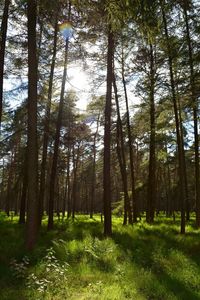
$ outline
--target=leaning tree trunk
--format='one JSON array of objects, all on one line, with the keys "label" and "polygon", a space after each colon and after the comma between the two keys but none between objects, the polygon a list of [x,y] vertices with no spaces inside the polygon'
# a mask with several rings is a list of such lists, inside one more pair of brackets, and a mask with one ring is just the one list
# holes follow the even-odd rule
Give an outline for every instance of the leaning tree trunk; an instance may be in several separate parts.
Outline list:
[{"label": "leaning tree trunk", "polygon": [[195,191],[196,211],[196,223],[197,227],[200,227],[200,181],[199,160],[199,144],[198,123],[198,100],[195,91],[195,81],[194,70],[193,55],[192,44],[190,34],[190,30],[189,26],[187,10],[186,5],[184,5],[184,16],[185,20],[186,34],[188,50],[189,59],[190,73],[190,84],[192,103],[193,110],[194,130],[194,136],[195,156]]},{"label": "leaning tree trunk", "polygon": [[124,150],[125,144],[122,123],[120,112],[119,102],[118,95],[117,87],[116,83],[115,74],[113,74],[113,86],[115,95],[115,99],[117,111],[117,151],[120,168],[121,175],[123,184],[124,196],[124,218],[123,225],[127,225],[127,216],[130,224],[134,223],[133,222],[129,196],[128,193],[128,186],[126,161],[125,152],[125,148]]},{"label": "leaning tree trunk", "polygon": [[4,69],[5,49],[6,44],[7,28],[8,22],[9,6],[11,1],[9,0],[5,0],[4,10],[2,20],[0,32],[0,129],[1,127],[2,112],[3,104],[3,87]]},{"label": "leaning tree trunk", "polygon": [[[49,205],[48,226],[48,230],[54,229],[53,228],[53,223],[54,205],[55,183],[57,167],[60,139],[60,133],[62,122],[63,111],[64,103],[64,96],[66,80],[67,72],[67,68],[68,50],[69,40],[67,39],[66,38],[65,51],[64,67],[63,71],[62,84],[60,98],[58,115],[57,119],[56,128],[55,140],[53,158],[51,171],[50,180],[50,186]],[[69,8],[68,17],[70,20],[71,10],[71,6],[69,3]]]},{"label": "leaning tree trunk", "polygon": [[123,47],[122,50],[122,81],[124,90],[126,105],[127,126],[128,136],[129,155],[130,163],[131,181],[132,199],[133,217],[133,221],[134,223],[137,222],[137,206],[136,201],[135,182],[134,161],[133,154],[133,144],[132,146],[133,140],[131,130],[130,118],[129,109],[128,96],[127,92],[125,76],[124,64],[124,60]]},{"label": "leaning tree trunk", "polygon": [[111,159],[110,155],[111,149],[110,150],[111,144],[111,122],[112,92],[113,66],[114,44],[114,38],[113,33],[109,25],[108,32],[108,40],[107,63],[107,80],[106,95],[105,116],[104,139],[104,157],[103,180],[103,191],[104,213],[104,235],[109,237],[112,233],[111,207],[111,180],[110,167]]},{"label": "leaning tree trunk", "polygon": [[54,74],[55,64],[57,49],[57,35],[58,31],[57,16],[56,17],[54,35],[54,40],[53,51],[49,81],[48,95],[46,111],[45,122],[44,128],[43,145],[42,157],[41,168],[40,181],[39,202],[39,225],[41,225],[41,221],[43,213],[44,199],[45,190],[46,176],[47,151],[49,136],[50,119],[51,105],[52,96],[53,88],[53,80]]},{"label": "leaning tree trunk", "polygon": [[37,5],[37,1],[33,0],[28,0],[28,140],[27,144],[28,148],[28,192],[27,215],[27,224],[26,241],[26,245],[29,250],[32,250],[35,245],[37,236],[38,228],[38,157],[37,134],[37,60],[36,37],[36,23]]}]

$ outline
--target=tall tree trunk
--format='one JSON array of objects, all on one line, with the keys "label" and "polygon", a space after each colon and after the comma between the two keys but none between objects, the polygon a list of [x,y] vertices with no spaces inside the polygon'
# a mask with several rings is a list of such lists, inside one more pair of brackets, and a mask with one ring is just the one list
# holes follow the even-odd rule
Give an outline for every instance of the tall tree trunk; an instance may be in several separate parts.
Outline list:
[{"label": "tall tree trunk", "polygon": [[168,60],[170,75],[171,88],[172,98],[174,110],[176,129],[176,134],[178,151],[179,173],[180,198],[181,202],[181,233],[184,234],[185,232],[185,188],[184,184],[185,182],[184,178],[183,159],[184,151],[183,146],[183,142],[181,138],[180,129],[180,125],[178,111],[177,101],[176,96],[175,85],[173,67],[173,60],[171,52],[171,48],[169,39],[169,35],[168,30],[166,17],[164,7],[165,1],[160,0],[161,7],[163,20],[165,35],[166,42],[167,44]]},{"label": "tall tree trunk", "polygon": [[28,143],[28,192],[27,215],[27,224],[26,241],[26,245],[29,250],[32,250],[35,245],[37,237],[38,227],[38,158],[37,135],[37,60],[36,37],[36,23],[37,5],[37,1],[33,0],[28,0]]},{"label": "tall tree trunk", "polygon": [[149,97],[150,103],[150,146],[149,151],[150,149],[149,158],[149,172],[148,177],[147,198],[147,206],[146,221],[150,223],[153,223],[154,219],[155,206],[156,192],[156,166],[155,145],[155,133],[156,135],[155,128],[155,102],[154,98],[155,82],[155,69],[154,58],[153,47],[151,43],[150,45],[150,93]]},{"label": "tall tree trunk", "polygon": [[178,95],[178,91],[177,90],[177,95],[178,109],[179,115],[180,129],[180,133],[183,146],[182,148],[183,154],[183,167],[184,179],[185,197],[185,202],[186,216],[186,220],[189,221],[190,217],[189,197],[188,192],[188,182],[187,178],[186,161],[184,147],[184,139],[183,124],[181,110],[181,106],[180,99]]},{"label": "tall tree trunk", "polygon": [[8,20],[9,10],[10,0],[5,0],[4,10],[2,20],[0,32],[0,130],[1,128],[2,111],[3,105],[3,87],[4,69],[5,49],[6,43],[7,30]]},{"label": "tall tree trunk", "polygon": [[47,151],[49,136],[50,119],[51,105],[53,86],[53,81],[55,64],[57,49],[57,35],[58,31],[57,16],[56,17],[54,35],[54,40],[53,51],[49,81],[48,95],[46,111],[45,122],[44,126],[43,147],[42,157],[41,168],[40,181],[39,202],[39,225],[41,225],[41,221],[43,213],[43,207],[45,190],[46,176]]},{"label": "tall tree trunk", "polygon": [[184,17],[185,21],[186,33],[187,42],[189,59],[190,75],[190,84],[192,103],[193,110],[194,130],[194,136],[195,158],[195,191],[196,213],[196,223],[197,227],[200,227],[200,181],[199,160],[199,144],[198,123],[198,100],[195,91],[195,87],[194,68],[193,53],[190,32],[189,24],[188,19],[188,15],[187,10],[185,2],[183,6],[184,8]]},{"label": "tall tree trunk", "polygon": [[53,227],[53,220],[54,206],[55,186],[55,182],[56,176],[57,166],[59,151],[60,137],[60,133],[62,122],[62,117],[64,102],[64,95],[66,79],[67,71],[67,66],[68,46],[68,39],[66,42],[65,51],[65,55],[64,70],[63,75],[61,92],[60,99],[59,108],[56,126],[56,130],[54,148],[52,164],[50,179],[50,188],[49,201],[48,228],[50,231]]},{"label": "tall tree trunk", "polygon": [[24,162],[23,171],[23,183],[21,196],[20,203],[20,213],[19,224],[25,224],[25,221],[26,205],[27,192],[28,186],[28,170],[27,159],[28,159],[27,155],[28,153],[26,148],[25,152],[26,151]]},{"label": "tall tree trunk", "polygon": [[69,145],[68,147],[67,162],[67,210],[68,208],[67,213],[67,218],[70,218],[71,214],[71,191],[70,176],[70,164],[71,150]]},{"label": "tall tree trunk", "polygon": [[134,223],[133,222],[129,196],[128,193],[128,187],[127,172],[126,161],[124,145],[125,145],[124,136],[123,131],[121,118],[120,111],[118,95],[117,87],[116,83],[115,74],[113,74],[113,86],[115,95],[115,99],[117,110],[117,151],[120,168],[123,185],[124,195],[124,219],[123,224],[126,225],[127,223],[127,216],[130,224]]},{"label": "tall tree trunk", "polygon": [[131,181],[132,200],[133,216],[133,221],[134,223],[137,222],[137,207],[136,202],[135,183],[135,178],[133,152],[133,144],[132,146],[133,140],[131,130],[130,118],[129,109],[128,97],[126,85],[125,74],[124,66],[125,62],[124,63],[124,58],[123,47],[122,50],[122,81],[124,90],[126,106],[127,125],[128,137],[129,155],[130,163]]},{"label": "tall tree trunk", "polygon": [[6,196],[5,211],[8,217],[9,215],[10,217],[11,201],[11,197],[12,183],[13,179],[14,163],[14,153],[12,153],[11,156],[10,164],[9,169],[8,176],[7,189]]},{"label": "tall tree trunk", "polygon": [[77,153],[75,156],[75,150],[73,145],[73,179],[72,196],[72,218],[74,221],[76,209],[77,203],[77,173],[79,161],[79,156],[80,152],[79,154],[80,149],[78,145]]},{"label": "tall tree trunk", "polygon": [[112,88],[113,66],[114,44],[114,38],[113,33],[109,25],[108,32],[108,40],[107,63],[107,82],[106,95],[105,116],[104,139],[104,157],[103,180],[103,186],[104,218],[104,235],[109,237],[112,233],[111,207],[111,180],[110,167],[111,159],[110,154],[111,148],[110,150],[111,144],[111,122],[112,100]]},{"label": "tall tree trunk", "polygon": [[94,217],[93,216],[94,208],[95,197],[96,193],[96,151],[96,142],[98,134],[99,128],[100,112],[99,113],[97,119],[97,124],[96,131],[94,135],[93,144],[93,157],[92,174],[92,189],[91,193],[90,208],[90,218]]},{"label": "tall tree trunk", "polygon": [[[56,128],[55,140],[53,158],[51,171],[50,180],[50,184],[49,205],[48,226],[48,230],[54,229],[53,228],[53,224],[54,204],[55,182],[56,176],[58,157],[59,152],[60,136],[60,132],[62,123],[62,119],[64,102],[64,97],[66,80],[67,72],[68,49],[69,42],[68,38],[67,40],[66,38],[65,51],[64,67],[63,71],[62,84],[60,98],[58,115],[57,119]],[[68,18],[70,21],[71,9],[71,4],[69,4],[68,13]]]}]

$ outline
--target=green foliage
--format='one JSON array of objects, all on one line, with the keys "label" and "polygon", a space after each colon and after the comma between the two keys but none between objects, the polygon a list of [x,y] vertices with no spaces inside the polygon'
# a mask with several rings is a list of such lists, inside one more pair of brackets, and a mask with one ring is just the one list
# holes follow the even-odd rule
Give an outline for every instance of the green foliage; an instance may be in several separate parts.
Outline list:
[{"label": "green foliage", "polygon": [[101,233],[102,227],[99,215],[90,220],[87,216],[78,215],[74,222],[69,221],[57,223],[53,232],[47,232],[42,228],[37,248],[27,258],[21,247],[24,231],[23,227],[18,225],[15,217],[13,221],[6,217],[1,217],[0,234],[7,236],[0,248],[0,299],[5,300],[31,299],[57,300],[70,299],[114,300],[135,299],[139,300],[154,299],[170,300],[187,299],[200,299],[200,267],[199,251],[200,247],[199,236],[199,230],[193,229],[194,219],[187,227],[187,234],[183,236],[179,234],[180,215],[176,216],[176,223],[160,214],[154,225],[148,225],[142,221],[132,226],[122,226],[122,218],[113,217],[113,223],[114,229],[112,238],[104,239]]},{"label": "green foliage", "polygon": [[47,249],[47,254],[39,265],[40,266],[36,266],[35,271],[28,276],[27,279],[27,287],[29,288],[31,296],[33,294],[35,290],[41,294],[41,300],[45,297],[51,296],[55,296],[63,286],[62,286],[64,281],[66,286],[67,284],[67,274],[69,266],[66,262],[65,262],[61,264],[60,263],[55,256],[55,252],[53,248]]}]

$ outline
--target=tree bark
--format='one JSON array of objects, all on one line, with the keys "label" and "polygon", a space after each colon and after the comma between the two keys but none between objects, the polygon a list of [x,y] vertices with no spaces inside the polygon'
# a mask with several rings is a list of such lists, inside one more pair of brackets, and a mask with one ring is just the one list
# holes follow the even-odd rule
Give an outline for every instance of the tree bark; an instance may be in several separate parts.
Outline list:
[{"label": "tree bark", "polygon": [[67,162],[67,218],[70,218],[71,214],[71,191],[70,176],[70,166],[71,150],[69,145],[68,147]]},{"label": "tree bark", "polygon": [[129,109],[128,96],[127,92],[125,76],[124,63],[124,59],[123,48],[122,50],[122,79],[125,97],[126,106],[127,124],[128,137],[129,155],[130,163],[131,181],[132,199],[133,217],[133,221],[134,223],[137,222],[137,206],[136,202],[135,183],[135,175],[134,168],[133,149],[133,144],[132,146],[133,141],[132,137],[130,121]]},{"label": "tree bark", "polygon": [[107,63],[107,78],[106,85],[107,83],[106,91],[106,95],[105,116],[104,139],[104,157],[103,180],[103,191],[104,213],[104,236],[111,236],[112,232],[111,208],[111,182],[110,165],[111,161],[110,154],[111,148],[110,150],[111,144],[111,122],[112,100],[112,92],[113,66],[114,44],[114,37],[110,26],[109,25],[108,34],[108,40]]},{"label": "tree bark", "polygon": [[96,191],[96,151],[96,142],[98,134],[99,128],[100,112],[99,113],[97,119],[97,124],[96,131],[94,135],[93,144],[93,157],[92,174],[92,188],[91,192],[90,209],[90,218],[93,218],[94,206]]},{"label": "tree bark", "polygon": [[[65,45],[65,52],[64,67],[63,71],[62,84],[60,98],[58,115],[57,119],[56,128],[55,140],[53,158],[51,171],[50,182],[50,186],[49,205],[48,226],[48,230],[54,229],[53,228],[53,224],[54,204],[55,182],[56,177],[56,173],[58,158],[60,139],[60,132],[62,123],[62,119],[64,102],[64,98],[66,79],[67,73],[67,69],[68,49],[69,41],[67,38]],[[68,19],[70,19],[71,11],[71,5],[69,5]]]},{"label": "tree bark", "polygon": [[180,125],[178,113],[178,109],[176,96],[175,85],[173,67],[173,59],[171,54],[171,50],[168,30],[166,17],[164,7],[164,1],[160,0],[161,7],[163,20],[165,35],[167,46],[168,62],[170,74],[171,89],[172,97],[174,112],[176,128],[176,135],[178,151],[179,173],[180,196],[181,204],[181,233],[184,234],[185,232],[185,192],[184,181],[185,183],[184,177],[184,173],[183,154],[184,156],[183,142],[181,138],[180,129]]},{"label": "tree bark", "polygon": [[37,133],[37,61],[36,38],[36,23],[37,5],[37,1],[33,0],[28,0],[28,140],[27,144],[28,148],[28,192],[27,215],[27,223],[26,242],[26,246],[28,250],[32,250],[35,245],[37,237],[38,229],[38,156]]},{"label": "tree bark", "polygon": [[41,167],[40,182],[39,203],[39,225],[41,225],[41,221],[43,213],[43,207],[45,190],[46,174],[47,153],[48,144],[49,136],[50,119],[51,105],[53,86],[53,80],[54,74],[55,64],[57,49],[57,35],[58,31],[57,16],[56,17],[54,35],[54,40],[53,51],[49,81],[48,95],[46,111],[45,122],[44,126],[43,147],[42,158]]},{"label": "tree bark", "polygon": [[1,128],[2,113],[3,105],[3,87],[4,69],[5,49],[6,45],[7,29],[8,22],[9,10],[10,0],[5,0],[4,10],[2,20],[0,32],[0,130]]},{"label": "tree bark", "polygon": [[28,186],[28,175],[27,156],[27,150],[26,148],[25,161],[24,159],[23,174],[23,183],[21,196],[20,203],[20,213],[19,224],[25,224],[25,221],[26,205],[27,192]]},{"label": "tree bark", "polygon": [[117,151],[120,168],[121,175],[123,184],[124,196],[124,219],[123,224],[126,225],[127,223],[127,216],[128,218],[129,224],[133,223],[129,196],[128,193],[128,186],[126,161],[124,145],[125,145],[123,130],[122,125],[119,103],[118,94],[115,76],[113,73],[113,86],[115,95],[115,99],[117,110]]},{"label": "tree bark", "polygon": [[75,156],[75,150],[73,145],[73,178],[72,195],[72,218],[74,221],[76,209],[77,203],[77,175],[78,165],[79,163],[80,149],[78,145],[77,153]]},{"label": "tree bark", "polygon": [[146,221],[149,223],[153,223],[154,219],[155,208],[156,190],[156,166],[155,145],[155,133],[156,135],[155,128],[155,101],[154,97],[155,83],[155,69],[154,58],[153,47],[151,43],[150,46],[150,93],[149,97],[150,103],[150,138],[149,167],[148,181],[147,194],[147,206]]},{"label": "tree bark", "polygon": [[194,71],[193,54],[192,45],[189,26],[187,9],[185,4],[185,2],[183,6],[184,8],[184,15],[186,31],[186,35],[188,50],[189,59],[190,75],[190,84],[192,103],[193,112],[194,128],[194,137],[195,159],[195,192],[196,212],[196,224],[199,229],[200,227],[200,181],[199,160],[199,143],[198,122],[198,102],[195,91],[195,82]]}]

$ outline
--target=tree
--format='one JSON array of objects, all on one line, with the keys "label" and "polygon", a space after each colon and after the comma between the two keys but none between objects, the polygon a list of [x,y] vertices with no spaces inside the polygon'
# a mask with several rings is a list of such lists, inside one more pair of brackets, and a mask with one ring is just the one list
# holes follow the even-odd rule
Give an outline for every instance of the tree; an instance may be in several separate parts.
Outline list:
[{"label": "tree", "polygon": [[39,223],[41,223],[41,219],[43,214],[43,206],[45,189],[46,175],[47,150],[49,137],[50,116],[51,108],[51,104],[53,88],[53,82],[55,65],[57,49],[57,41],[58,25],[57,14],[59,13],[56,13],[54,35],[53,50],[51,66],[50,74],[49,78],[48,97],[47,102],[45,119],[44,130],[43,144],[42,157],[41,167],[40,182],[39,203]]},{"label": "tree", "polygon": [[[60,140],[60,132],[62,123],[63,111],[64,99],[65,87],[67,72],[68,49],[69,43],[69,39],[67,38],[65,42],[65,53],[64,62],[63,73],[61,90],[60,97],[59,107],[57,120],[56,127],[55,139],[53,157],[51,172],[50,183],[49,207],[48,218],[48,228],[50,231],[53,227],[53,223],[54,203],[55,181],[56,177],[58,157],[59,148]],[[68,10],[68,20],[70,20],[71,12],[71,3],[69,3]]]},{"label": "tree", "polygon": [[180,126],[182,126],[182,124],[180,124],[177,99],[175,85],[175,83],[173,65],[173,59],[171,47],[170,43],[170,39],[169,35],[165,10],[164,6],[165,2],[161,0],[160,2],[162,13],[163,23],[165,35],[167,52],[168,58],[168,62],[170,74],[170,79],[171,89],[172,99],[174,111],[175,120],[176,128],[176,134],[178,151],[179,173],[180,190],[181,210],[181,233],[184,234],[185,232],[185,205],[186,201],[185,186],[186,179],[185,178],[186,175],[184,171],[184,151],[183,138],[181,134],[181,131]]},{"label": "tree", "polygon": [[155,66],[155,58],[152,44],[149,45],[150,51],[150,89],[149,93],[150,109],[150,143],[149,164],[148,186],[147,193],[147,214],[146,216],[147,222],[152,223],[154,220],[155,203],[156,195],[156,156],[155,149],[156,145],[155,136],[156,132],[155,115],[155,77],[156,73]]},{"label": "tree", "polygon": [[[115,74],[113,74],[113,86],[115,95],[115,99],[117,111],[117,125],[116,123],[117,131],[117,151],[120,169],[122,181],[123,182],[124,202],[124,219],[123,224],[126,225],[127,223],[127,218],[128,216],[129,224],[132,224],[132,214],[131,210],[130,201],[128,193],[127,167],[125,153],[125,141],[124,137],[123,128],[120,111],[119,102],[118,92],[116,83]],[[131,150],[132,152],[132,147]]]},{"label": "tree", "polygon": [[4,66],[5,52],[6,40],[7,32],[8,18],[9,10],[10,0],[5,0],[4,10],[2,20],[0,32],[0,129],[1,127],[2,110],[3,104],[3,88],[4,70]]},{"label": "tree", "polygon": [[193,53],[191,37],[189,21],[188,12],[188,8],[190,4],[189,1],[184,0],[183,3],[183,12],[185,24],[186,33],[186,37],[188,50],[189,61],[190,77],[190,87],[192,103],[193,114],[194,130],[194,139],[195,161],[195,189],[196,211],[196,223],[197,227],[200,227],[200,181],[199,160],[199,144],[198,123],[198,99],[196,93],[196,89],[194,64]]},{"label": "tree", "polygon": [[37,4],[36,0],[28,0],[27,12],[28,18],[28,139],[27,143],[28,159],[28,193],[27,216],[26,247],[31,251],[35,245],[37,236],[38,228],[38,156],[37,133],[37,60],[36,37],[36,28],[37,8]]},{"label": "tree", "polygon": [[113,66],[114,44],[114,37],[111,26],[109,24],[108,29],[108,39],[107,62],[107,78],[106,82],[107,86],[106,91],[105,117],[104,142],[104,161],[103,180],[104,194],[103,198],[104,204],[104,235],[109,237],[112,233],[111,214],[111,185],[110,162],[110,148],[111,142],[110,144],[111,136],[111,115],[112,93],[113,71]]}]

